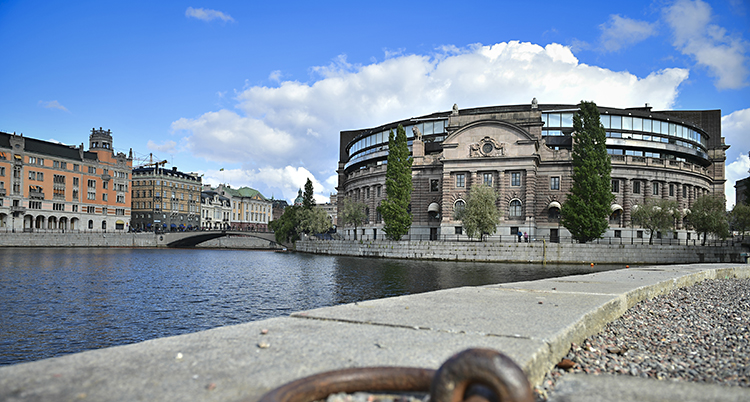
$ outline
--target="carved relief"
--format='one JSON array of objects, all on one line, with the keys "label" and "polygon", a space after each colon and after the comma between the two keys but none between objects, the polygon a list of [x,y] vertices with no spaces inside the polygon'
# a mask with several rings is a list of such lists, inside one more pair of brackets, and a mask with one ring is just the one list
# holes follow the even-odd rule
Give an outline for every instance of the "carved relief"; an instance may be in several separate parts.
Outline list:
[{"label": "carved relief", "polygon": [[503,156],[505,148],[505,143],[501,143],[492,138],[488,136],[478,142],[469,144],[469,157],[486,157]]}]

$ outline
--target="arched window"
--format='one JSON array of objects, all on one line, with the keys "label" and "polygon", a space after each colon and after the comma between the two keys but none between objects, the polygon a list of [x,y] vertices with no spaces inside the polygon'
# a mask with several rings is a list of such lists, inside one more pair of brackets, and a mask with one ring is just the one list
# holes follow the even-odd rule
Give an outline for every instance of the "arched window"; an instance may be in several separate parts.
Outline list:
[{"label": "arched window", "polygon": [[522,205],[520,200],[516,199],[515,199],[510,202],[509,211],[509,218],[512,219],[522,219],[523,217],[523,210]]},{"label": "arched window", "polygon": [[466,205],[464,200],[458,199],[460,200],[455,201],[454,204],[453,208],[454,210],[454,214],[458,214],[465,209],[465,205]]},{"label": "arched window", "polygon": [[88,227],[89,229],[93,229],[93,220],[89,220],[88,223]]},{"label": "arched window", "polygon": [[106,230],[107,226],[106,220],[103,220],[102,222],[102,226],[101,224],[103,230]]},{"label": "arched window", "polygon": [[556,220],[560,218],[560,212],[559,208],[555,207],[550,207],[548,210],[548,218],[551,220]]}]

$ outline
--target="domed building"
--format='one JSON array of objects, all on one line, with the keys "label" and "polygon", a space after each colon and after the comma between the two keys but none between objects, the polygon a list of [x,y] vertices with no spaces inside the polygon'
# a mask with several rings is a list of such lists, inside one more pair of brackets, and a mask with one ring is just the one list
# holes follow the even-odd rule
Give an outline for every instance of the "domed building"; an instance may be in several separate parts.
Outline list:
[{"label": "domed building", "polygon": [[[500,195],[496,205],[502,216],[495,235],[510,238],[519,232],[527,232],[530,238],[549,238],[552,242],[571,235],[560,223],[560,209],[572,185],[573,114],[578,110],[578,105],[538,104],[535,99],[531,104],[484,107],[443,112],[386,123],[377,127],[341,132],[338,172],[338,194],[367,204],[368,222],[359,228],[358,238],[383,238],[383,220],[376,209],[385,196],[385,176],[388,152],[388,133],[401,125],[405,128],[413,161],[412,173],[413,187],[411,207],[413,222],[409,236],[413,239],[455,239],[465,237],[461,223],[453,218],[455,209],[462,207],[472,185],[489,185]],[[724,170],[726,145],[721,134],[721,111],[656,111],[647,106],[623,109],[598,107],[607,137],[607,150],[611,158],[612,192],[615,196],[605,237],[621,238],[623,242],[648,236],[647,232],[631,225],[631,211],[651,198],[674,199],[686,213],[699,195],[724,194],[725,179]],[[682,222],[677,222],[677,230],[662,235],[677,239],[696,239]],[[352,239],[354,228],[339,222],[339,233]]]}]

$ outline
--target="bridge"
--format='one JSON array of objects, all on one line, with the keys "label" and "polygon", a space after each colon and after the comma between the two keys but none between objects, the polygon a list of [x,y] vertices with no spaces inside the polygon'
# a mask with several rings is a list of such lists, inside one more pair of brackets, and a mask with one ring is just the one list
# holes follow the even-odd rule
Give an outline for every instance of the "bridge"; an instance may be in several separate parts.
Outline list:
[{"label": "bridge", "polygon": [[159,234],[157,238],[157,247],[186,248],[195,246],[200,243],[221,237],[230,236],[236,236],[253,237],[263,239],[282,247],[290,247],[286,244],[281,244],[276,241],[274,233],[268,232],[254,232],[230,230],[212,230],[210,231],[202,231],[172,232]]}]

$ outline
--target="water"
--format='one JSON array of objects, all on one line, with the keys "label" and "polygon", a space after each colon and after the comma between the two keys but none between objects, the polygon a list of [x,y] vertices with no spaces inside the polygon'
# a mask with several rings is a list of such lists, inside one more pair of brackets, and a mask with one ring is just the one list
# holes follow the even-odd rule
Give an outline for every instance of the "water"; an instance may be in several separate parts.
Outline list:
[{"label": "water", "polygon": [[[0,365],[14,364],[88,350],[131,343],[286,315],[297,311],[358,301],[458,287],[529,280],[593,272],[588,265],[546,265],[448,262],[376,259],[238,250],[0,248]],[[614,269],[623,267],[600,265],[594,271]]]}]

